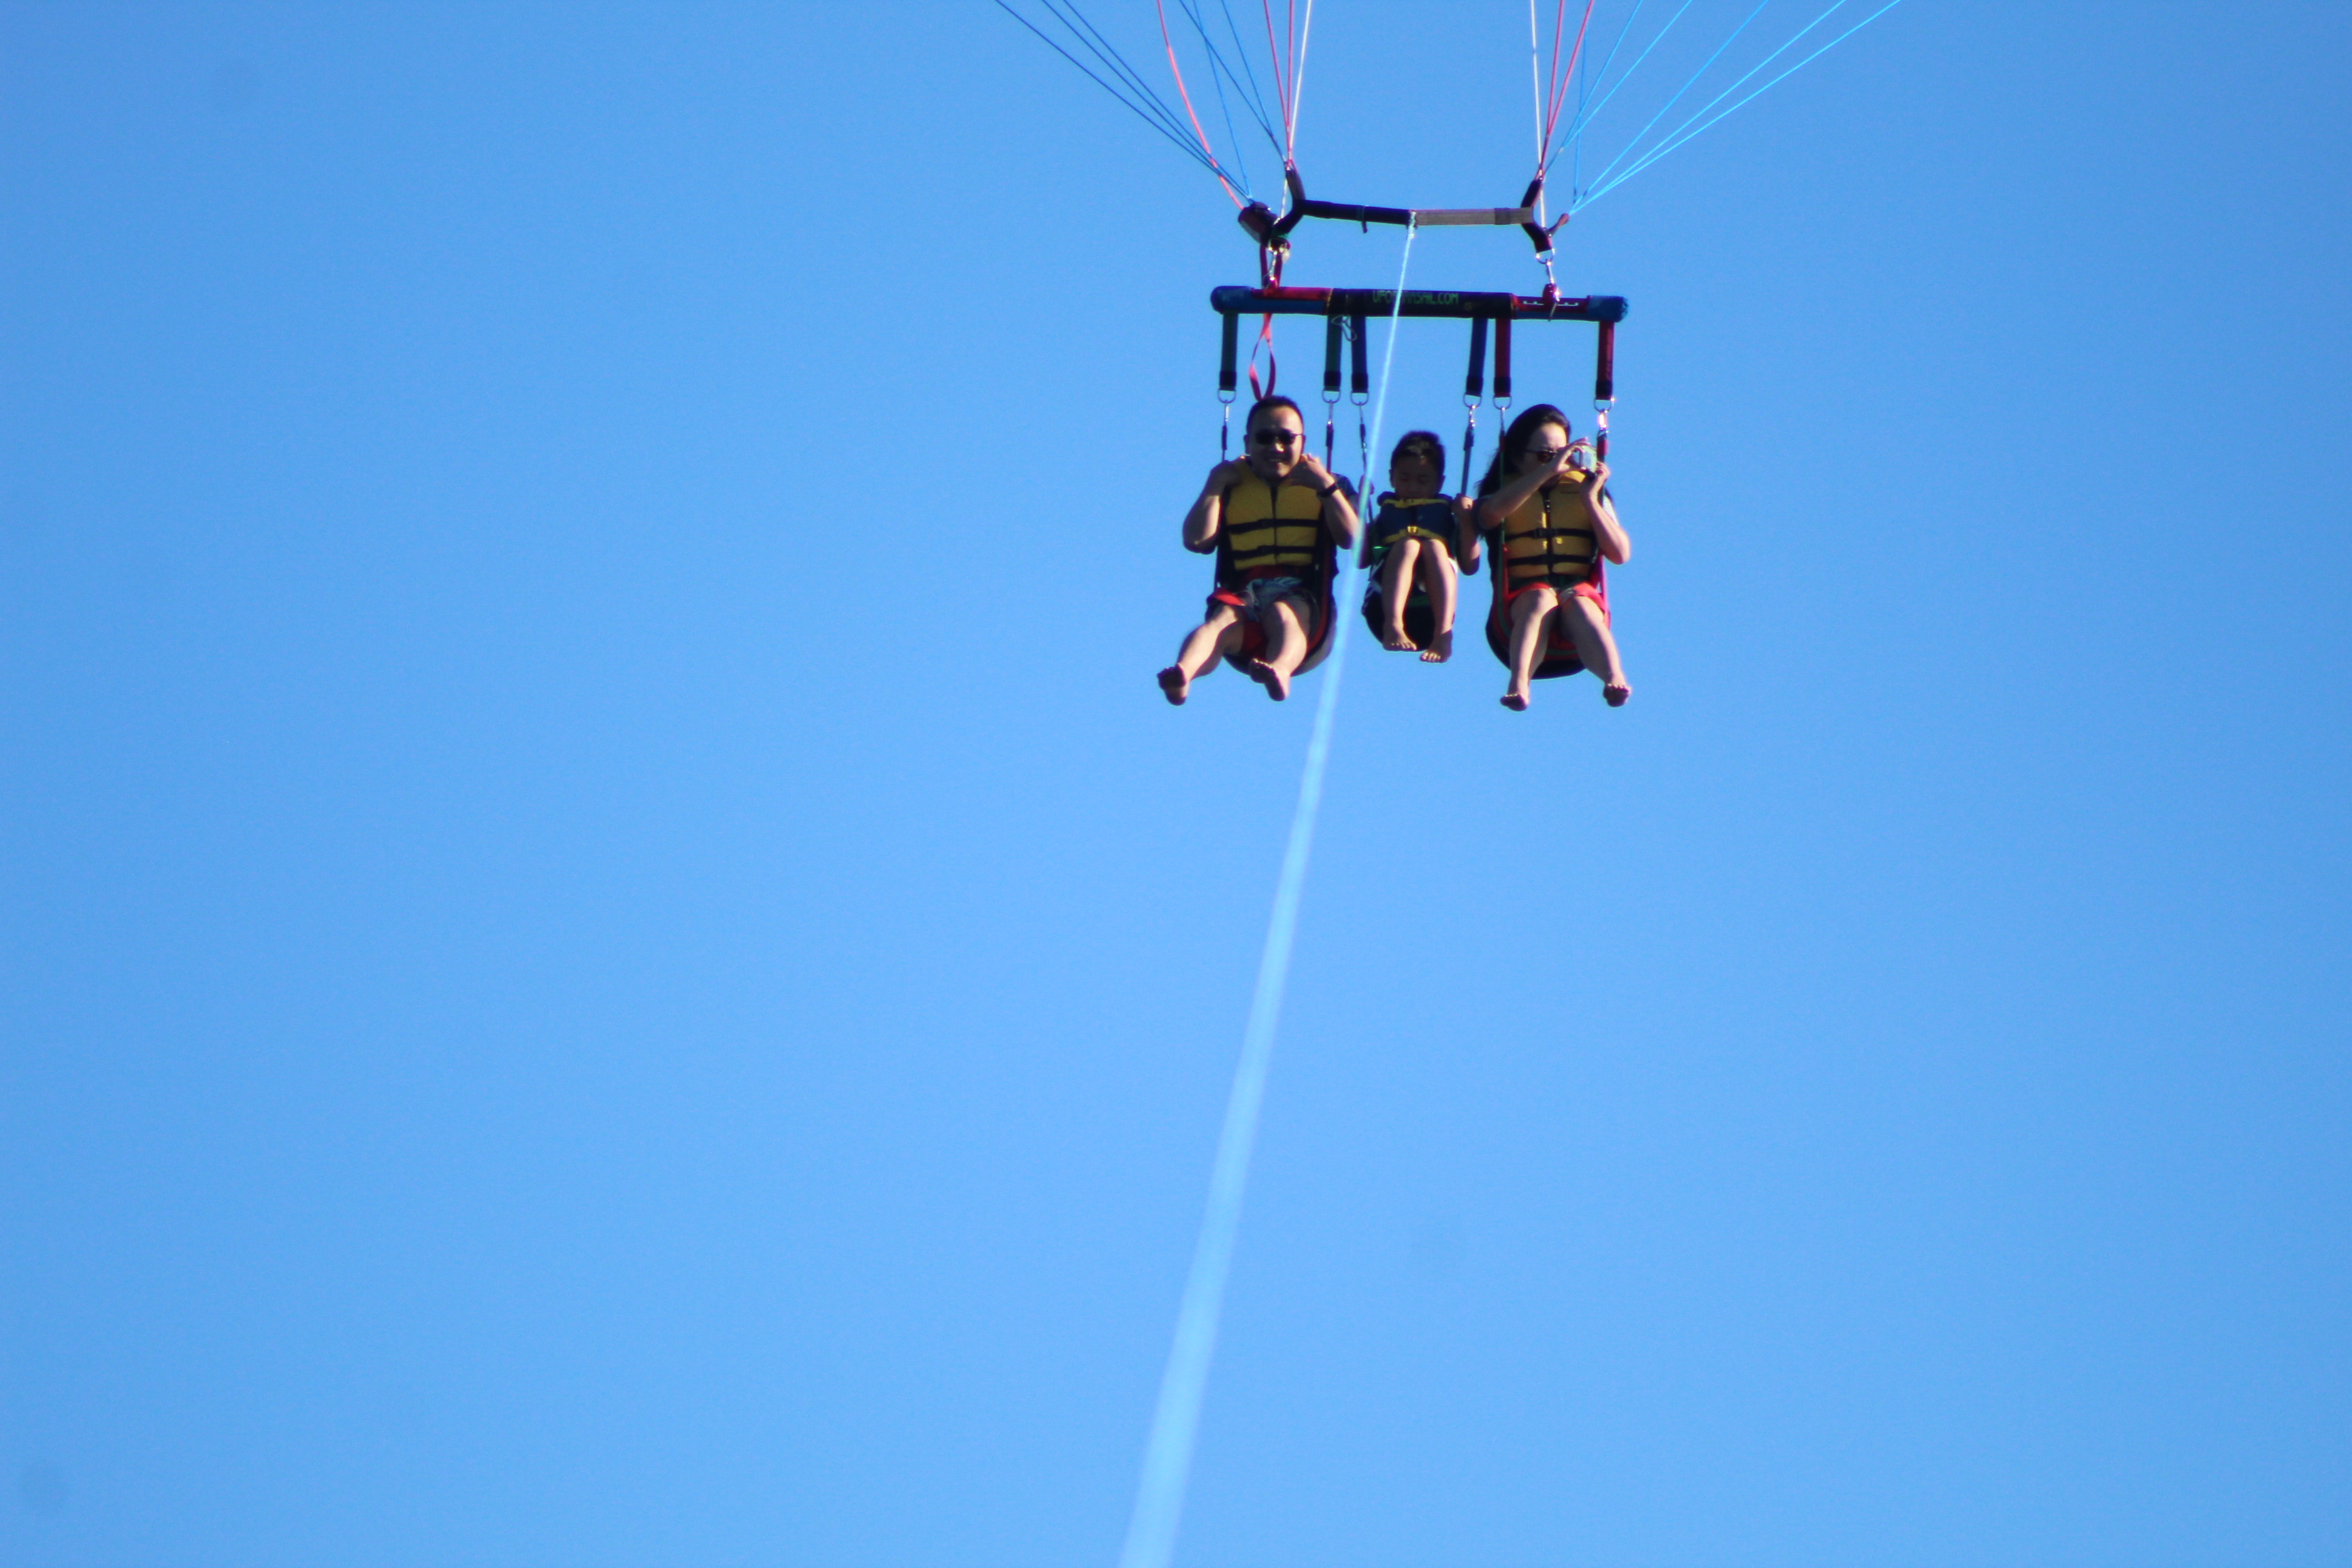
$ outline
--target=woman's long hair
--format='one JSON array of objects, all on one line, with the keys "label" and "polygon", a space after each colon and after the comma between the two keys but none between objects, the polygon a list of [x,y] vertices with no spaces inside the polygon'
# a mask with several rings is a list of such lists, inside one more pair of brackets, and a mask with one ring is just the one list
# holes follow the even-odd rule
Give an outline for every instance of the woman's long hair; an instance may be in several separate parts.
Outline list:
[{"label": "woman's long hair", "polygon": [[1546,424],[1556,424],[1572,435],[1572,426],[1566,414],[1555,405],[1539,403],[1522,411],[1511,421],[1477,492],[1481,497],[1494,493],[1512,478],[1534,432]]}]

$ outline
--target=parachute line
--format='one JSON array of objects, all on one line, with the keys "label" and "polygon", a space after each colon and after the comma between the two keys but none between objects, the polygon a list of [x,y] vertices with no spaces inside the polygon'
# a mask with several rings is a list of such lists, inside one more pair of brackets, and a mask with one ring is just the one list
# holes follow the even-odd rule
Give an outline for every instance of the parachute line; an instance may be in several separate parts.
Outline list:
[{"label": "parachute line", "polygon": [[[1592,118],[1613,94],[1617,88],[1612,85],[1598,101],[1588,103],[1580,100],[1577,115],[1573,118],[1565,142],[1571,145],[1579,142]],[[1636,0],[1596,74],[1602,83],[1607,83],[1609,71],[1633,24],[1639,16],[1647,0]],[[1641,60],[1638,57],[1626,74],[1629,78]],[[1670,18],[1667,25],[1670,28],[1679,13],[1675,18]],[[1648,52],[1646,47],[1643,52],[1644,58]],[[1663,37],[1664,29],[1658,35]],[[1683,9],[1687,9],[1688,0]]]},{"label": "parachute line", "polygon": [[[1693,127],[1690,121],[1612,179],[1599,184],[1578,202],[1578,211],[1692,140],[1847,39],[1895,7],[1903,0],[1887,0],[1876,10],[1735,102]],[[1789,41],[1790,46],[1827,18],[1848,1],[1838,0],[1823,14]],[[1790,47],[1786,44],[1740,79],[1744,81]],[[1737,81],[1706,107],[1710,108],[1739,85]],[[1692,121],[1707,112],[1703,108]]]},{"label": "parachute line", "polygon": [[1772,0],[1758,0],[1758,4],[1673,95],[1595,177],[1596,184],[1605,184],[1611,173],[1625,159],[1665,114],[1696,84]]},{"label": "parachute line", "polygon": [[1290,116],[1286,136],[1286,163],[1289,162],[1295,152],[1296,134],[1303,90],[1310,39],[1315,0],[1307,0],[1305,16],[1298,32],[1297,59],[1291,91]]},{"label": "parachute line", "polygon": [[[1332,603],[1339,623],[1324,676],[1243,1042],[1214,1158],[1208,1197],[1150,1432],[1135,1504],[1118,1568],[1169,1568],[1195,1448],[1206,1378],[1215,1345],[1280,1009],[1287,982],[1307,869],[1318,823],[1353,615],[1347,613],[1360,587],[1359,552],[1350,549]],[[1380,446],[1398,326],[1416,226],[1408,223],[1367,453]],[[1357,499],[1360,509],[1371,483],[1366,471]]]},{"label": "parachute line", "polygon": [[1093,57],[1114,79],[1108,79],[1006,0],[994,0],[999,6],[1116,100],[1220,181],[1231,195],[1235,183],[1202,141],[1197,144],[1184,134],[1184,123],[1079,10],[1073,0],[1040,0],[1048,13],[1068,31],[1073,40]]}]

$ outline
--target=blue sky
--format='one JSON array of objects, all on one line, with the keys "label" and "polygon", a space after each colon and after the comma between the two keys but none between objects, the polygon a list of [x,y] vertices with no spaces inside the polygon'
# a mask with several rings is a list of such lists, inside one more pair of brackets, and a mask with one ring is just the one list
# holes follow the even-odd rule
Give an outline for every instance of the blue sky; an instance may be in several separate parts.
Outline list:
[{"label": "blue sky", "polygon": [[[1215,449],[1213,286],[1253,263],[1215,185],[990,5],[73,5],[0,9],[0,790],[1,1561],[28,1564],[1080,1564],[1116,1552],[1202,1192],[1312,709],[1219,674],[1174,712],[1150,686],[1206,588],[1175,530]],[[2339,7],[1909,3],[1578,218],[1560,252],[1567,288],[1625,294],[1615,467],[1635,560],[1612,584],[1634,701],[1555,681],[1518,717],[1482,647],[1436,669],[1358,644],[1179,1563],[2323,1564],[2352,1552],[2346,775],[2347,21]],[[1323,0],[1299,144],[1318,195],[1432,206],[1510,201],[1527,165],[1526,19],[1509,7]],[[1460,434],[1458,328],[1403,333],[1388,418]],[[1533,291],[1541,278],[1514,233],[1423,235],[1415,283]],[[1584,405],[1590,332],[1522,333],[1519,395]],[[1385,285],[1396,235],[1307,234],[1293,280]],[[1091,8],[1142,57],[1146,6]]]}]

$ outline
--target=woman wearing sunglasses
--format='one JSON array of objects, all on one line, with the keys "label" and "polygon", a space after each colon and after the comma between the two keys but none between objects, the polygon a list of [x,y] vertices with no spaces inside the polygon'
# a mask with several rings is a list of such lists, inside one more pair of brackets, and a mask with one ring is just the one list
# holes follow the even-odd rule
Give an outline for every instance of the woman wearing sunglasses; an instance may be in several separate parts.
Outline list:
[{"label": "woman wearing sunglasses", "polygon": [[1603,562],[1624,564],[1632,548],[1605,487],[1610,471],[1587,442],[1571,442],[1568,417],[1553,405],[1537,405],[1515,417],[1482,484],[1475,518],[1480,530],[1498,535],[1494,571],[1495,597],[1487,623],[1488,642],[1511,674],[1501,704],[1517,711],[1528,707],[1530,679],[1571,674],[1588,667],[1600,677],[1609,706],[1622,706],[1631,692],[1611,630]]},{"label": "woman wearing sunglasses", "polygon": [[1286,700],[1292,677],[1318,661],[1328,646],[1332,622],[1331,593],[1337,549],[1353,545],[1359,522],[1347,486],[1305,449],[1305,422],[1295,402],[1270,395],[1254,405],[1245,424],[1245,457],[1214,466],[1183,522],[1185,548],[1217,556],[1215,584],[1203,622],[1184,639],[1176,663],[1158,673],[1157,680],[1170,704],[1184,703],[1191,683],[1223,657],[1263,685],[1273,700]]}]

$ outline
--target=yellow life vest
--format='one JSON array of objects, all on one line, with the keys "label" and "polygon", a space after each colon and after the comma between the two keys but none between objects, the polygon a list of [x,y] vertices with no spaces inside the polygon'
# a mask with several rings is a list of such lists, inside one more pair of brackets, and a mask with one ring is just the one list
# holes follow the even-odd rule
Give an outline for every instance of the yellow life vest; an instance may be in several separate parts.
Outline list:
[{"label": "yellow life vest", "polygon": [[1509,585],[1515,589],[1545,581],[1564,588],[1591,580],[1598,559],[1597,521],[1589,474],[1571,472],[1561,476],[1549,489],[1531,496],[1506,519],[1503,556],[1507,564]]},{"label": "yellow life vest", "polygon": [[1222,502],[1221,576],[1237,579],[1268,575],[1318,575],[1323,536],[1324,499],[1312,485],[1286,483],[1273,489],[1253,473],[1225,490]]}]

